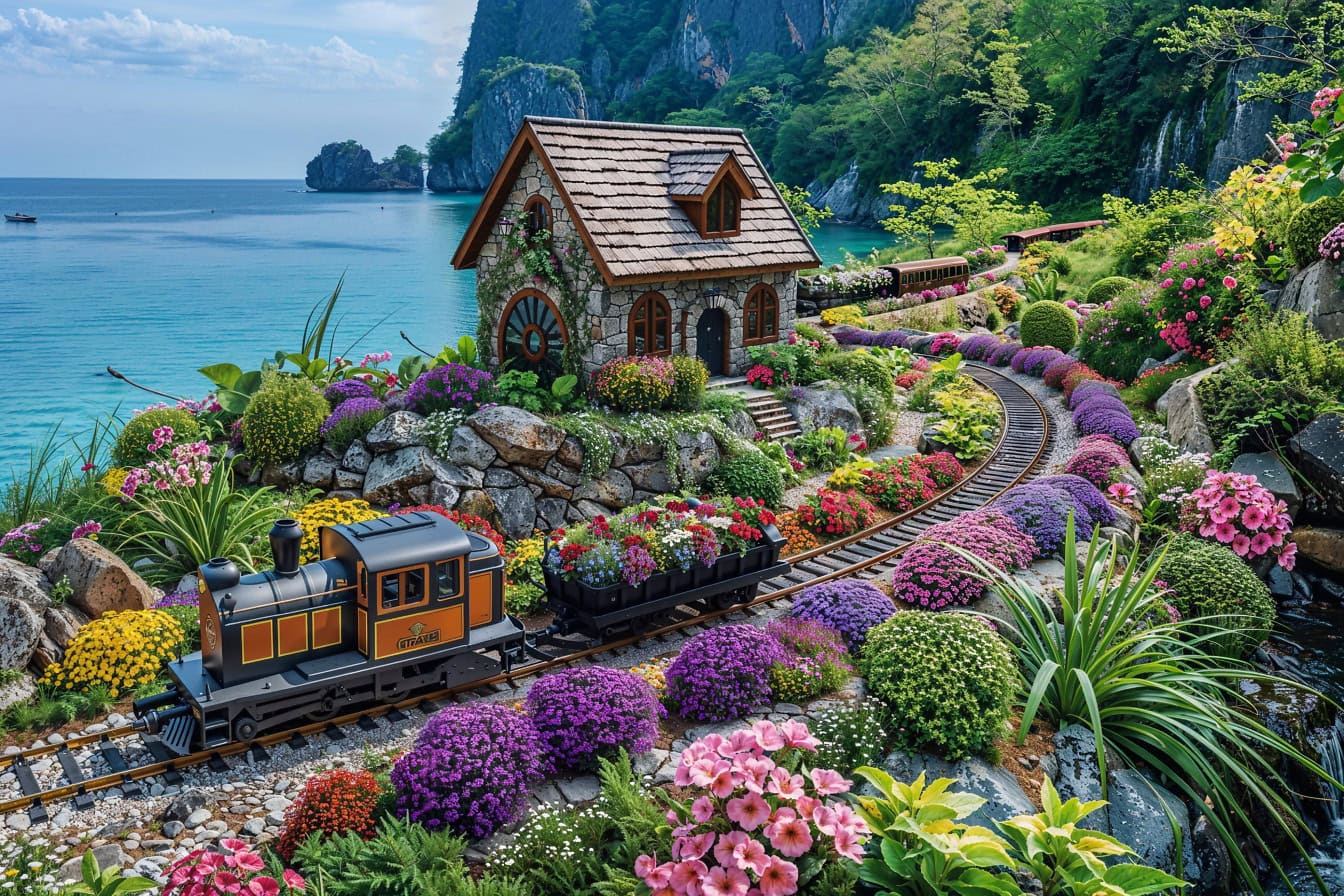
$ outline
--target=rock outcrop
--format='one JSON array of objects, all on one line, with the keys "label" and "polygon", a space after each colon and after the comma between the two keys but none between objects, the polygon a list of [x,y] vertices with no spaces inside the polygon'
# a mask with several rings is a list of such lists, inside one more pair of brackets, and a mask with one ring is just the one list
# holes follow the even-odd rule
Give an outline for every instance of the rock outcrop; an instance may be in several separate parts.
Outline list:
[{"label": "rock outcrop", "polygon": [[1278,296],[1274,304],[1277,309],[1296,311],[1306,315],[1325,338],[1331,340],[1344,339],[1344,265],[1321,260],[1302,269],[1293,276]]},{"label": "rock outcrop", "polygon": [[1290,441],[1289,449],[1293,462],[1305,481],[1314,487],[1304,498],[1308,508],[1316,512],[1337,516],[1344,516],[1344,412],[1320,415]]},{"label": "rock outcrop", "polygon": [[116,555],[89,539],[74,539],[59,550],[48,574],[50,579],[57,582],[65,577],[73,590],[70,603],[93,618],[109,611],[148,609],[155,600],[155,594],[149,585]]},{"label": "rock outcrop", "polygon": [[421,166],[399,163],[393,160],[375,163],[370,152],[353,140],[327,144],[307,165],[305,182],[309,189],[321,192],[381,192],[397,190],[421,191],[424,187],[424,174]]},{"label": "rock outcrop", "polygon": [[1170,441],[1186,452],[1213,454],[1215,448],[1206,423],[1196,388],[1202,380],[1222,369],[1226,364],[1218,364],[1176,381],[1159,400],[1159,414],[1165,409],[1167,433]]}]

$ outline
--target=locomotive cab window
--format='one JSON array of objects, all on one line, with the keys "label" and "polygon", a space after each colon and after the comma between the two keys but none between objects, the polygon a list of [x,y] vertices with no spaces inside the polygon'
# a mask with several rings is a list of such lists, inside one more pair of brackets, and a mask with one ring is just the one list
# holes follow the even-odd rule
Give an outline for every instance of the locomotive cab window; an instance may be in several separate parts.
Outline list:
[{"label": "locomotive cab window", "polygon": [[435,563],[434,576],[437,590],[435,595],[439,600],[456,596],[461,592],[462,575],[461,574],[462,562],[459,558]]},{"label": "locomotive cab window", "polygon": [[383,573],[379,576],[380,609],[385,610],[404,609],[421,605],[427,602],[427,568],[422,566],[414,568]]}]

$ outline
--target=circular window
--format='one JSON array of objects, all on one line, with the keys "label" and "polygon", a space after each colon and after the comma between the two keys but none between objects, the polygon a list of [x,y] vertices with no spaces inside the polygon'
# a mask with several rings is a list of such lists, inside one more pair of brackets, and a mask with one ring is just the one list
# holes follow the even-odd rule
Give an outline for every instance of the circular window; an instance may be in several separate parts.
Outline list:
[{"label": "circular window", "polygon": [[508,369],[536,372],[543,382],[548,383],[563,374],[563,351],[567,338],[566,330],[553,303],[542,293],[536,290],[527,290],[514,297],[505,309],[500,334],[500,361],[508,364]]}]

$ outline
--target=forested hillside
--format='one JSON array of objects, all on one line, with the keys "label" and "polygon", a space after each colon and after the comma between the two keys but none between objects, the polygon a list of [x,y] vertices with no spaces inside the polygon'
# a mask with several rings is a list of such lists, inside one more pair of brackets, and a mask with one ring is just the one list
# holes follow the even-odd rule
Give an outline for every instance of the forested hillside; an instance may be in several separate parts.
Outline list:
[{"label": "forested hillside", "polygon": [[[1008,168],[1006,186],[1049,207],[1082,210],[1107,191],[1143,198],[1154,189],[1178,182],[1182,168],[1213,183],[1233,168],[1265,152],[1275,116],[1302,118],[1310,98],[1298,91],[1317,86],[1339,60],[1341,22],[1334,5],[1260,0],[1253,7],[1231,1],[1194,8],[1185,0],[921,0],[480,0],[464,65],[462,87],[454,113],[430,145],[431,189],[481,189],[524,113],[577,114],[593,118],[743,126],[778,180],[808,187],[843,218],[872,218],[886,210],[879,184],[911,176],[916,160],[955,157],[968,169]],[[1292,76],[1270,85],[1274,100],[1250,102],[1239,85],[1264,74]]]}]

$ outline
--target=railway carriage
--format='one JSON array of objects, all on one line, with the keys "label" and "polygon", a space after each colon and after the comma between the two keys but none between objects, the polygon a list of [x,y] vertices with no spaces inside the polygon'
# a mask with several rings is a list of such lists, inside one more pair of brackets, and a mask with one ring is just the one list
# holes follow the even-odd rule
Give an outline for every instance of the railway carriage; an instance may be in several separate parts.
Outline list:
[{"label": "railway carriage", "polygon": [[1086,231],[1107,225],[1104,219],[1048,225],[1003,235],[1002,239],[1009,251],[1020,252],[1033,243],[1044,240],[1056,242],[1069,242],[1082,236]]},{"label": "railway carriage", "polygon": [[970,274],[969,262],[962,256],[953,256],[894,263],[883,267],[891,272],[896,294],[903,294],[959,284],[964,285],[968,282]]},{"label": "railway carriage", "polygon": [[135,702],[140,726],[179,754],[212,748],[299,722],[320,720],[357,706],[394,702],[418,690],[484,678],[505,670],[523,653],[523,626],[503,611],[503,560],[494,544],[435,513],[419,512],[324,528],[319,533],[321,560],[301,565],[297,562],[302,532],[295,520],[280,520],[270,534],[276,568],[244,577],[230,560],[214,559],[200,569],[202,650],[167,663],[173,690]]}]

